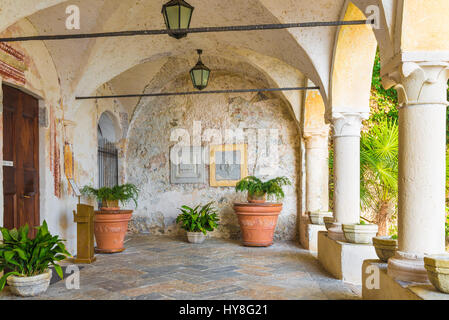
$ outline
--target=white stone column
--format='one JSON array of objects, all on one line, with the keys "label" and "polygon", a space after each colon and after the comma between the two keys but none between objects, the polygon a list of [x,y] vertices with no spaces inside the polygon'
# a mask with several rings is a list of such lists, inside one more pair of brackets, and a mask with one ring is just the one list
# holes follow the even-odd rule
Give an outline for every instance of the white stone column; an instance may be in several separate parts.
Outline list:
[{"label": "white stone column", "polygon": [[328,133],[325,129],[321,131],[304,132],[306,155],[306,212],[327,212],[329,208],[329,189],[328,179],[329,181],[328,150]]},{"label": "white stone column", "polygon": [[359,223],[360,217],[360,136],[362,120],[367,118],[369,114],[361,113],[334,113],[332,119],[334,146],[334,161],[333,165],[334,169],[334,175],[333,179],[334,183],[334,214],[335,222],[333,227],[329,231],[329,237],[334,240],[345,241],[341,224]]},{"label": "white stone column", "polygon": [[449,75],[449,63],[422,63],[406,62],[395,71],[388,76],[395,81],[400,103],[399,118],[399,191],[398,214],[399,248],[395,257],[390,259],[388,265],[388,274],[397,280],[421,282],[429,281],[424,267],[423,258],[425,254],[437,254],[445,252],[445,162],[446,132],[447,82]]}]

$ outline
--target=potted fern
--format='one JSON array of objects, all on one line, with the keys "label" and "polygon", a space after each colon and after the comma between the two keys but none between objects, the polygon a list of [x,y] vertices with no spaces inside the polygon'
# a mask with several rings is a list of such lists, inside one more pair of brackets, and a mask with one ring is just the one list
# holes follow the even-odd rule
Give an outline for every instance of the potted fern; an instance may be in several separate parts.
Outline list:
[{"label": "potted fern", "polygon": [[207,232],[212,232],[218,225],[219,219],[217,216],[217,210],[212,206],[213,202],[211,202],[203,206],[199,205],[194,208],[184,205],[179,209],[182,212],[178,216],[176,220],[177,223],[181,223],[181,228],[187,231],[187,236],[190,243],[198,244],[204,242]]},{"label": "potted fern", "polygon": [[86,196],[92,196],[96,198],[102,205],[101,210],[120,210],[119,201],[123,206],[127,203],[132,200],[137,208],[137,202],[139,190],[135,185],[131,184],[125,184],[112,187],[104,187],[97,189],[89,186],[85,186],[81,189],[81,193]]},{"label": "potted fern", "polygon": [[99,211],[95,211],[94,232],[97,246],[95,250],[98,253],[113,253],[125,251],[124,244],[124,240],[132,214],[133,210],[120,210],[119,203],[126,204],[132,200],[137,208],[137,202],[139,190],[134,184],[125,184],[112,187],[113,188],[105,187],[97,189],[87,186],[83,187],[81,191],[85,196],[93,196],[103,204]]},{"label": "potted fern", "polygon": [[282,203],[267,203],[266,198],[271,199],[282,200],[285,196],[282,186],[291,185],[290,180],[286,177],[278,177],[264,182],[260,179],[253,176],[249,176],[238,182],[236,186],[236,192],[248,191],[248,203],[234,203],[234,209],[238,217],[242,233],[243,244],[247,246],[272,246],[274,233],[279,215],[282,210]]},{"label": "potted fern", "polygon": [[49,266],[53,266],[55,270],[61,279],[63,278],[63,272],[58,262],[72,255],[67,251],[62,239],[49,233],[45,219],[42,226],[36,227],[37,233],[34,239],[28,238],[29,226],[26,225],[18,229],[9,230],[5,228],[1,228],[1,232],[3,236],[3,240],[0,246],[0,271],[6,272],[0,279],[0,291],[4,288],[7,282],[12,293],[21,296],[36,296],[46,291],[50,283],[52,272]]},{"label": "potted fern", "polygon": [[286,177],[278,177],[264,182],[260,179],[254,176],[248,176],[237,183],[236,188],[236,192],[241,192],[248,191],[248,196],[247,198],[249,203],[265,203],[267,199],[275,199],[282,200],[285,196],[282,187],[286,185],[291,185],[290,180]]}]

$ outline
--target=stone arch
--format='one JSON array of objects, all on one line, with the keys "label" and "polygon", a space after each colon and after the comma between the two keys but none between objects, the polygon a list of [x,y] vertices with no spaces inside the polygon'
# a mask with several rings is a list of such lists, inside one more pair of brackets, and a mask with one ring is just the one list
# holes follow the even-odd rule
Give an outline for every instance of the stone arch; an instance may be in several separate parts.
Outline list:
[{"label": "stone arch", "polygon": [[[326,109],[326,118],[330,119],[332,113],[343,112],[354,112],[369,113],[369,107],[370,91],[372,80],[372,73],[376,50],[377,46],[377,42],[371,26],[364,25],[360,26],[344,26],[338,29],[331,73],[331,107]],[[356,6],[352,2],[348,2],[344,14],[344,20],[357,20],[366,19],[364,13]]]},{"label": "stone arch", "polygon": [[118,143],[121,138],[123,134],[121,126],[119,121],[115,115],[111,111],[107,110],[102,113],[101,114],[98,121],[99,133],[101,133],[102,137],[106,139],[112,143]]},{"label": "stone arch", "polygon": [[[263,79],[267,87],[296,86],[302,86],[304,81],[304,77],[300,72],[278,60],[256,54],[254,59],[259,61],[257,64],[249,58],[243,57],[235,53],[225,53],[220,56],[203,54],[203,62],[212,69],[211,80],[212,82],[215,73],[223,71],[242,73],[251,78]],[[166,84],[179,77],[188,74],[189,70],[196,62],[197,56],[192,54],[188,56],[177,56],[145,63],[128,70],[115,78],[109,82],[111,89],[117,94],[123,94],[130,93],[129,90],[138,90],[135,92],[154,92],[163,91]],[[300,111],[294,109],[300,109],[301,99],[296,96],[302,94],[302,92],[277,92],[275,94],[285,101],[293,117],[297,120],[299,126]],[[126,107],[131,116],[131,123],[138,115],[138,108]],[[276,69],[268,71],[273,64],[277,65],[279,69],[276,74]],[[148,78],[142,79],[141,77],[142,71],[140,70],[144,70]],[[133,99],[138,107],[139,102],[139,98]],[[140,87],[133,85],[140,82]],[[126,87],[120,87],[124,83]],[[134,86],[137,89],[129,89]],[[282,78],[281,74],[286,74]],[[225,89],[225,87],[216,89]],[[145,81],[145,85],[141,85]]]},{"label": "stone arch", "polygon": [[[63,120],[62,112],[61,91],[57,72],[51,54],[43,42],[14,43],[8,44],[25,55],[24,62],[26,66],[25,74],[25,83],[20,82],[6,78],[1,81],[36,97],[39,101],[39,107],[40,111],[39,120],[40,194],[40,204],[41,220],[46,220],[51,229],[58,229],[65,238],[73,238],[74,232],[69,223],[71,217],[59,200],[65,195],[68,188],[67,180],[60,178],[64,175],[63,156],[65,143],[71,144],[71,134],[68,123]],[[3,36],[11,36],[36,35],[37,31],[27,19],[20,19],[10,28],[3,32]],[[4,139],[0,129],[0,140]],[[73,247],[73,241],[69,242],[69,247]],[[0,193],[2,198],[3,193],[0,185]],[[4,210],[0,202],[0,211]],[[0,161],[2,157],[0,149]]]},{"label": "stone arch", "polygon": [[[279,142],[282,146],[280,166],[275,168],[275,175],[285,174],[293,179],[295,185],[287,191],[288,195],[284,204],[286,214],[279,219],[277,238],[294,239],[296,233],[297,207],[301,200],[299,195],[300,157],[300,143],[299,134],[295,118],[289,110],[287,102],[278,94],[259,95],[253,93],[249,94],[215,95],[180,97],[144,98],[140,100],[130,125],[127,148],[127,180],[146,191],[141,193],[139,208],[135,213],[133,227],[139,231],[148,231],[156,233],[174,233],[178,232],[174,219],[181,204],[194,205],[222,199],[217,202],[223,222],[223,228],[215,235],[227,238],[237,238],[239,230],[230,204],[245,196],[237,194],[232,187],[213,188],[209,186],[208,170],[206,170],[206,183],[181,185],[172,184],[170,178],[169,149],[177,143],[169,140],[173,129],[184,129],[193,137],[193,121],[201,121],[203,148],[211,144],[206,138],[206,131],[218,130],[226,143],[230,143],[226,138],[226,129],[236,130],[241,127],[245,136],[253,134],[256,140],[259,127],[265,130],[269,128],[278,129],[280,134]],[[270,81],[262,72],[243,63],[227,61],[226,68],[215,71],[214,80],[209,85],[210,89],[271,86]],[[152,85],[162,92],[175,90],[184,91],[192,86],[186,70],[181,70],[165,80],[155,75]],[[259,170],[256,175],[266,175],[265,166],[254,162],[249,155],[249,173]],[[178,65],[187,65],[184,61],[171,61],[160,74],[170,74],[169,70],[176,70]],[[249,154],[254,154],[256,142],[248,142]],[[215,62],[204,56],[203,62],[209,66]]]}]

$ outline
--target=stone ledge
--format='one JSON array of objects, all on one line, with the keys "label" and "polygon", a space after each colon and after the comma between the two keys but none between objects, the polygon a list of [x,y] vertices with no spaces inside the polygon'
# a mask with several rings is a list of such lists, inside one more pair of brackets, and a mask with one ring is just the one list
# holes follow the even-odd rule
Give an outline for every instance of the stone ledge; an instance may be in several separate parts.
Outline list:
[{"label": "stone ledge", "polygon": [[[430,284],[426,284],[410,282],[400,281],[395,280],[387,274],[387,263],[384,263],[379,260],[367,260],[363,262],[362,270],[363,274],[362,275],[362,298],[368,300],[449,300],[449,294],[445,294],[438,291]],[[372,270],[373,267],[379,269],[379,276],[378,289],[370,289],[367,287],[367,283],[372,283],[368,277],[372,277],[374,273]],[[370,266],[371,270],[367,270]]]},{"label": "stone ledge", "polygon": [[318,233],[322,231],[326,232],[326,229],[324,225],[320,225],[308,224],[307,227],[307,232],[308,250],[314,255],[316,255],[318,250]]},{"label": "stone ledge", "polygon": [[377,258],[375,251],[374,246],[365,244],[356,244],[332,240],[328,237],[328,233],[325,231],[320,231],[318,234],[318,259],[323,267],[336,278],[352,284],[358,285],[362,285],[362,265],[364,260]]}]

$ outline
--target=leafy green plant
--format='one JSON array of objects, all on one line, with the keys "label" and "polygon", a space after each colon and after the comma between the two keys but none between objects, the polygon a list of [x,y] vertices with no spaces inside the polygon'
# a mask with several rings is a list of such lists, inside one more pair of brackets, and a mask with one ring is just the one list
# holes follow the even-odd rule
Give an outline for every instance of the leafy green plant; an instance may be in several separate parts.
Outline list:
[{"label": "leafy green plant", "polygon": [[0,291],[4,288],[7,278],[12,275],[23,277],[29,277],[38,275],[44,273],[51,264],[62,280],[63,274],[61,267],[56,263],[72,255],[67,251],[62,239],[57,235],[54,236],[49,233],[45,219],[42,226],[36,227],[37,231],[36,237],[33,240],[28,237],[29,228],[28,224],[18,229],[9,230],[5,228],[1,228],[1,232],[3,236],[3,243],[0,244],[0,271],[9,270],[13,270],[3,275],[0,279]]},{"label": "leafy green plant", "polygon": [[99,189],[94,188],[89,186],[85,186],[81,189],[81,193],[86,196],[94,196],[98,200],[102,202],[107,200],[112,201],[117,200],[124,204],[125,204],[132,200],[137,208],[137,201],[140,190],[136,186],[132,184],[126,184],[122,185],[118,185],[111,188],[109,187],[103,187]]},{"label": "leafy green plant", "polygon": [[269,199],[275,198],[279,200],[285,197],[282,187],[286,185],[291,185],[290,180],[286,177],[278,177],[265,182],[254,176],[248,176],[238,182],[235,188],[237,192],[241,192],[248,191],[248,195],[251,196],[261,197],[262,196],[267,195]]},{"label": "leafy green plant", "polygon": [[182,224],[181,227],[185,230],[189,232],[202,232],[205,236],[209,230],[209,232],[213,231],[218,225],[219,219],[217,215],[217,209],[212,206],[213,202],[211,202],[203,206],[199,205],[194,208],[184,205],[179,209],[182,213],[177,216],[176,222]]},{"label": "leafy green plant", "polygon": [[361,140],[361,152],[360,156],[361,164],[361,184],[360,193],[363,206],[371,209],[377,213],[377,217],[376,222],[379,226],[379,234],[384,235],[387,233],[387,222],[391,219],[392,208],[394,203],[397,199],[398,193],[398,124],[394,121],[382,120],[379,124],[373,127],[367,132],[362,133]]}]

